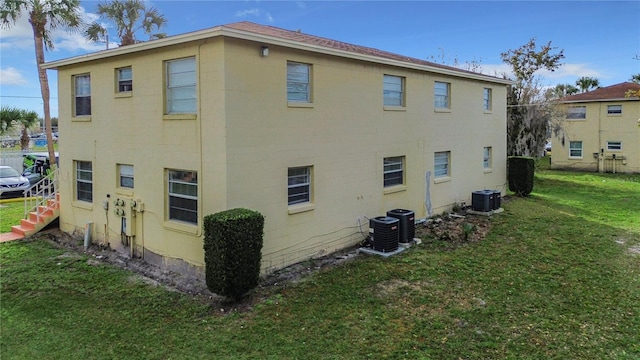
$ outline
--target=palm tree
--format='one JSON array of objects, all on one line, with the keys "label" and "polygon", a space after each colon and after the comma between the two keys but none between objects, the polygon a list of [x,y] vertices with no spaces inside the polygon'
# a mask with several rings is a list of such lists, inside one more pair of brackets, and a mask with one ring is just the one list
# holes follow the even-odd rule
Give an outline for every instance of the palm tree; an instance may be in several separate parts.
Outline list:
[{"label": "palm tree", "polygon": [[12,130],[16,126],[21,125],[22,129],[21,140],[21,150],[27,150],[29,141],[28,129],[39,123],[40,119],[38,115],[35,111],[32,111],[10,107],[3,106],[0,111],[1,126],[0,135]]},{"label": "palm tree", "polygon": [[594,89],[599,87],[599,80],[595,78],[591,77],[580,77],[576,82],[576,86],[581,89],[579,90],[582,92],[586,92],[592,89]]},{"label": "palm tree", "polygon": [[[103,16],[115,24],[120,42],[120,46],[135,44],[137,41],[135,34],[140,29],[152,39],[166,37],[165,33],[153,33],[153,29],[159,30],[167,21],[164,15],[160,14],[156,8],[151,7],[147,8],[145,2],[140,0],[112,0],[111,2],[99,4],[97,13],[101,16]],[[107,35],[107,29],[95,21],[87,29],[85,34],[88,39],[94,41],[101,41]]]},{"label": "palm tree", "polygon": [[553,99],[558,99],[567,96],[576,94],[579,90],[574,86],[570,84],[558,84],[553,88],[549,89],[547,93],[547,97],[549,97]]},{"label": "palm tree", "polygon": [[50,111],[50,90],[46,70],[40,67],[44,62],[44,49],[49,50],[55,48],[51,35],[51,31],[59,27],[69,31],[77,30],[82,24],[80,16],[80,0],[3,0],[0,4],[0,27],[7,28],[15,24],[16,20],[22,16],[27,16],[32,28],[35,45],[36,62],[41,91],[49,156],[52,166],[57,166],[53,145]]},{"label": "palm tree", "polygon": [[629,80],[630,81],[634,83],[636,83],[640,84],[640,73],[636,73],[638,74],[633,74]]}]

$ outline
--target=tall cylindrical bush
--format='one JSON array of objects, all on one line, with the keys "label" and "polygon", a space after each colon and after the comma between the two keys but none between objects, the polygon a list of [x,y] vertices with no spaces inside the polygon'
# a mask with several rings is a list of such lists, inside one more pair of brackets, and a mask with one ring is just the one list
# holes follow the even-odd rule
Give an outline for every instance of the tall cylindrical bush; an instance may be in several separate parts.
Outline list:
[{"label": "tall cylindrical bush", "polygon": [[509,190],[513,192],[518,196],[527,196],[533,191],[534,181],[535,163],[533,158],[529,157],[512,156],[508,158],[508,176]]},{"label": "tall cylindrical bush", "polygon": [[224,211],[204,217],[204,242],[206,283],[209,290],[217,294],[231,298],[237,301],[250,290],[256,287],[259,281],[261,260],[261,253],[263,242],[264,216],[258,212],[246,209],[238,208]]}]

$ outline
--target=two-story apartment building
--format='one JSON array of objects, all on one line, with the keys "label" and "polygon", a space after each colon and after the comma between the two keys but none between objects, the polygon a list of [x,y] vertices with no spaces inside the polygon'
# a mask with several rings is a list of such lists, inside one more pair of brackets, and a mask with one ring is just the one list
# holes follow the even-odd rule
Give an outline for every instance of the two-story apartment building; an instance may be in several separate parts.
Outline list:
[{"label": "two-story apartment building", "polygon": [[552,138],[552,148],[551,167],[558,169],[573,169],[585,171],[640,173],[640,96],[627,96],[629,91],[640,91],[640,84],[626,82],[587,92],[565,97],[559,101],[561,114],[565,114],[566,118],[563,123],[564,135]]},{"label": "two-story apartment building", "polygon": [[44,64],[46,68],[58,70],[59,126],[66,140],[58,146],[61,154],[60,227],[64,232],[83,234],[88,228],[93,242],[141,256],[148,261],[185,272],[202,274],[204,267],[202,217],[227,209],[243,207],[261,212],[265,217],[262,273],[360,243],[368,231],[368,220],[394,209],[414,210],[417,220],[449,209],[458,202],[470,203],[472,191],[487,189],[506,191],[506,88],[509,81],[365,47],[249,22],[240,22]]}]

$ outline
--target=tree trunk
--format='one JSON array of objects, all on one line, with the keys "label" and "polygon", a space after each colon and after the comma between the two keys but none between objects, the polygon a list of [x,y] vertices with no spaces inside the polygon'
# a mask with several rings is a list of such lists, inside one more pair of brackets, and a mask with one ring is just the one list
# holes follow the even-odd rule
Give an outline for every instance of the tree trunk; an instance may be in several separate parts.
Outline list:
[{"label": "tree trunk", "polygon": [[32,27],[34,36],[36,59],[42,97],[43,103],[43,108],[47,141],[47,145],[50,164],[52,172],[57,167],[57,163],[53,144],[51,118],[50,113],[50,92],[47,74],[45,69],[41,68],[41,66],[44,62],[44,40],[42,35],[43,33],[39,27],[44,28],[45,24],[36,24],[32,23]]}]

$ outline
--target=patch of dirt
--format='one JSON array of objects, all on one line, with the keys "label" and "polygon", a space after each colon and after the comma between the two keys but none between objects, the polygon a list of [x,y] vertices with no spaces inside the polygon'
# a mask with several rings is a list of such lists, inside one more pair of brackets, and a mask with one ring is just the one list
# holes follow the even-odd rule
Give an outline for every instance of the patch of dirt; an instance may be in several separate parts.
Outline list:
[{"label": "patch of dirt", "polygon": [[[113,250],[92,245],[85,252],[82,239],[81,239],[54,228],[39,232],[38,238],[46,238],[53,244],[78,254],[83,254],[89,257],[87,264],[94,266],[108,264],[132,271],[134,275],[128,280],[143,282],[153,286],[162,286],[168,289],[192,296],[208,304],[212,312],[222,315],[249,310],[255,305],[263,302],[286,287],[303,280],[308,276],[321,270],[337,266],[353,259],[358,255],[358,246],[350,248],[320,258],[308,260],[282,269],[262,278],[260,284],[239,304],[208,291],[205,280],[166,270],[137,258],[130,258],[126,255]],[[483,240],[490,228],[490,217],[484,216],[468,215],[464,209],[457,213],[429,219],[424,223],[416,226],[416,236],[427,242],[442,241],[450,248],[456,248],[464,244]]]}]

